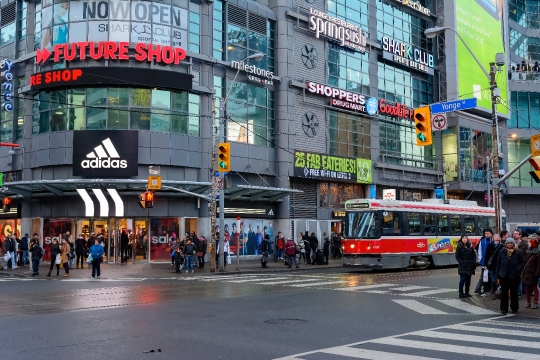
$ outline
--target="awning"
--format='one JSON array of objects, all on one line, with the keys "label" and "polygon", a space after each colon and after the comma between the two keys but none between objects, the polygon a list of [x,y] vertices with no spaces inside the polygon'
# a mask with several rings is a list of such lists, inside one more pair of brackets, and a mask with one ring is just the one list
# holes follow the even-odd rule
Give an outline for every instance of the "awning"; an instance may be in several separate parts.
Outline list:
[{"label": "awning", "polygon": [[287,188],[264,187],[245,185],[238,185],[224,190],[226,200],[236,200],[259,201],[275,202],[280,201],[285,197],[293,193],[301,193],[304,191]]}]

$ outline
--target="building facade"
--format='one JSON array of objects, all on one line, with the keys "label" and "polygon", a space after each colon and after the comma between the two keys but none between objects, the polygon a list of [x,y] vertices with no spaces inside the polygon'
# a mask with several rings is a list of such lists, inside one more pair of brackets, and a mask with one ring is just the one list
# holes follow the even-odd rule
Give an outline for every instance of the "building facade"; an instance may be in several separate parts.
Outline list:
[{"label": "building facade", "polygon": [[[23,233],[41,233],[45,245],[65,229],[77,233],[99,232],[108,238],[110,261],[117,261],[117,236],[122,229],[131,230],[150,255],[140,261],[162,261],[168,259],[167,242],[172,233],[182,234],[189,230],[208,237],[210,228],[208,196],[213,174],[211,167],[212,132],[222,122],[224,139],[231,142],[231,171],[225,177],[225,234],[242,255],[255,255],[263,234],[293,236],[303,231],[314,232],[321,239],[340,229],[345,200],[356,198],[384,198],[415,201],[435,197],[436,189],[446,187],[449,197],[476,200],[483,205],[487,171],[486,158],[491,150],[491,124],[488,110],[448,112],[448,129],[434,133],[433,146],[417,147],[412,110],[420,106],[464,97],[450,73],[456,62],[449,55],[458,44],[448,37],[426,38],[424,31],[454,17],[460,5],[442,1],[356,0],[314,1],[270,0],[193,1],[183,0],[143,1],[131,0],[43,2],[2,1],[0,9],[0,58],[4,67],[0,141],[19,144],[20,148],[0,147],[0,166],[4,175],[4,196],[13,199],[11,214],[6,214],[6,229],[20,228]],[[162,189],[156,191],[153,209],[140,209],[137,195],[145,191],[149,174],[162,176]],[[500,113],[501,129],[510,116]]]}]

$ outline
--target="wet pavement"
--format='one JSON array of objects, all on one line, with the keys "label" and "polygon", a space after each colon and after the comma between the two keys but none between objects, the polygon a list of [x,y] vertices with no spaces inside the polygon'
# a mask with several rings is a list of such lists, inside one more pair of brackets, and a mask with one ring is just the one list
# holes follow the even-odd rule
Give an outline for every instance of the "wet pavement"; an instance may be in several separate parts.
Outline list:
[{"label": "wet pavement", "polygon": [[[340,268],[330,268],[290,271],[214,274],[202,273],[176,275],[169,267],[155,265],[150,269],[131,269],[130,276],[123,270],[108,266],[103,279],[95,280],[82,275],[89,270],[73,270],[73,277],[62,280],[21,276],[0,277],[0,326],[3,330],[3,356],[10,359],[34,359],[38,358],[75,359],[86,357],[105,357],[109,359],[150,359],[164,356],[183,359],[275,359],[308,352],[305,356],[294,356],[289,359],[334,359],[332,347],[341,346],[339,351],[356,352],[345,344],[371,342],[380,337],[393,337],[388,341],[403,342],[402,334],[417,331],[424,336],[432,333],[422,331],[436,327],[465,326],[459,324],[500,318],[497,312],[478,303],[458,301],[456,287],[458,279],[456,268],[420,271],[358,272]],[[438,356],[432,358],[464,359],[461,354]],[[525,324],[531,319],[521,314],[516,319]],[[414,356],[419,355],[410,349],[398,352]],[[374,357],[365,358],[390,359],[388,353]],[[272,268],[281,270],[281,264],[271,263]],[[161,348],[161,353],[147,351]]]}]

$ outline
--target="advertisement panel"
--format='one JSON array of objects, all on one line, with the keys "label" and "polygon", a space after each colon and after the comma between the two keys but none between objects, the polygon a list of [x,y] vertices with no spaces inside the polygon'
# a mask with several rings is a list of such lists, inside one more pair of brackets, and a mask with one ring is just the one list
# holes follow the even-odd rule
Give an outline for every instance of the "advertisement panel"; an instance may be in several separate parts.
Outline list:
[{"label": "advertisement panel", "polygon": [[[504,0],[456,0],[456,30],[467,44],[473,50],[475,55],[485,68],[489,70],[489,63],[494,62],[496,53],[505,53],[503,30],[503,22]],[[473,96],[478,99],[478,106],[487,109],[491,109],[491,99],[488,79],[476,62],[461,40],[457,39],[458,67],[458,90],[460,97],[466,98]],[[501,92],[501,99],[503,104],[497,104],[497,111],[502,114],[508,114],[507,106],[508,102],[507,77],[502,75],[497,77],[497,82]],[[503,67],[502,74],[506,74],[506,67]]]},{"label": "advertisement panel", "polygon": [[327,180],[335,180],[369,184],[372,182],[372,164],[371,160],[359,158],[349,158],[334,156],[323,154],[295,151],[295,159],[294,176],[304,178]]},{"label": "advertisement panel", "polygon": [[231,254],[236,254],[239,245],[239,255],[258,255],[262,254],[258,247],[266,234],[270,235],[270,253],[273,252],[274,231],[273,226],[273,220],[265,219],[242,219],[240,222],[240,229],[237,229],[237,222],[236,218],[225,218],[224,231],[224,237],[229,244]]}]

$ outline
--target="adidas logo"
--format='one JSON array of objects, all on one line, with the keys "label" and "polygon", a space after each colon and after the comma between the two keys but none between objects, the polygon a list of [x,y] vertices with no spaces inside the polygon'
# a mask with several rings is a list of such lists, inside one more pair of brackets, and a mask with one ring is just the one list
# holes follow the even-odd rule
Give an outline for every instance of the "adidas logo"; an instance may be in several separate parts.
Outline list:
[{"label": "adidas logo", "polygon": [[127,168],[127,160],[121,160],[119,155],[109,137],[108,139],[103,140],[101,144],[94,148],[94,151],[86,155],[87,160],[83,160],[81,163],[82,168],[89,169],[105,169],[109,168],[114,169]]}]

